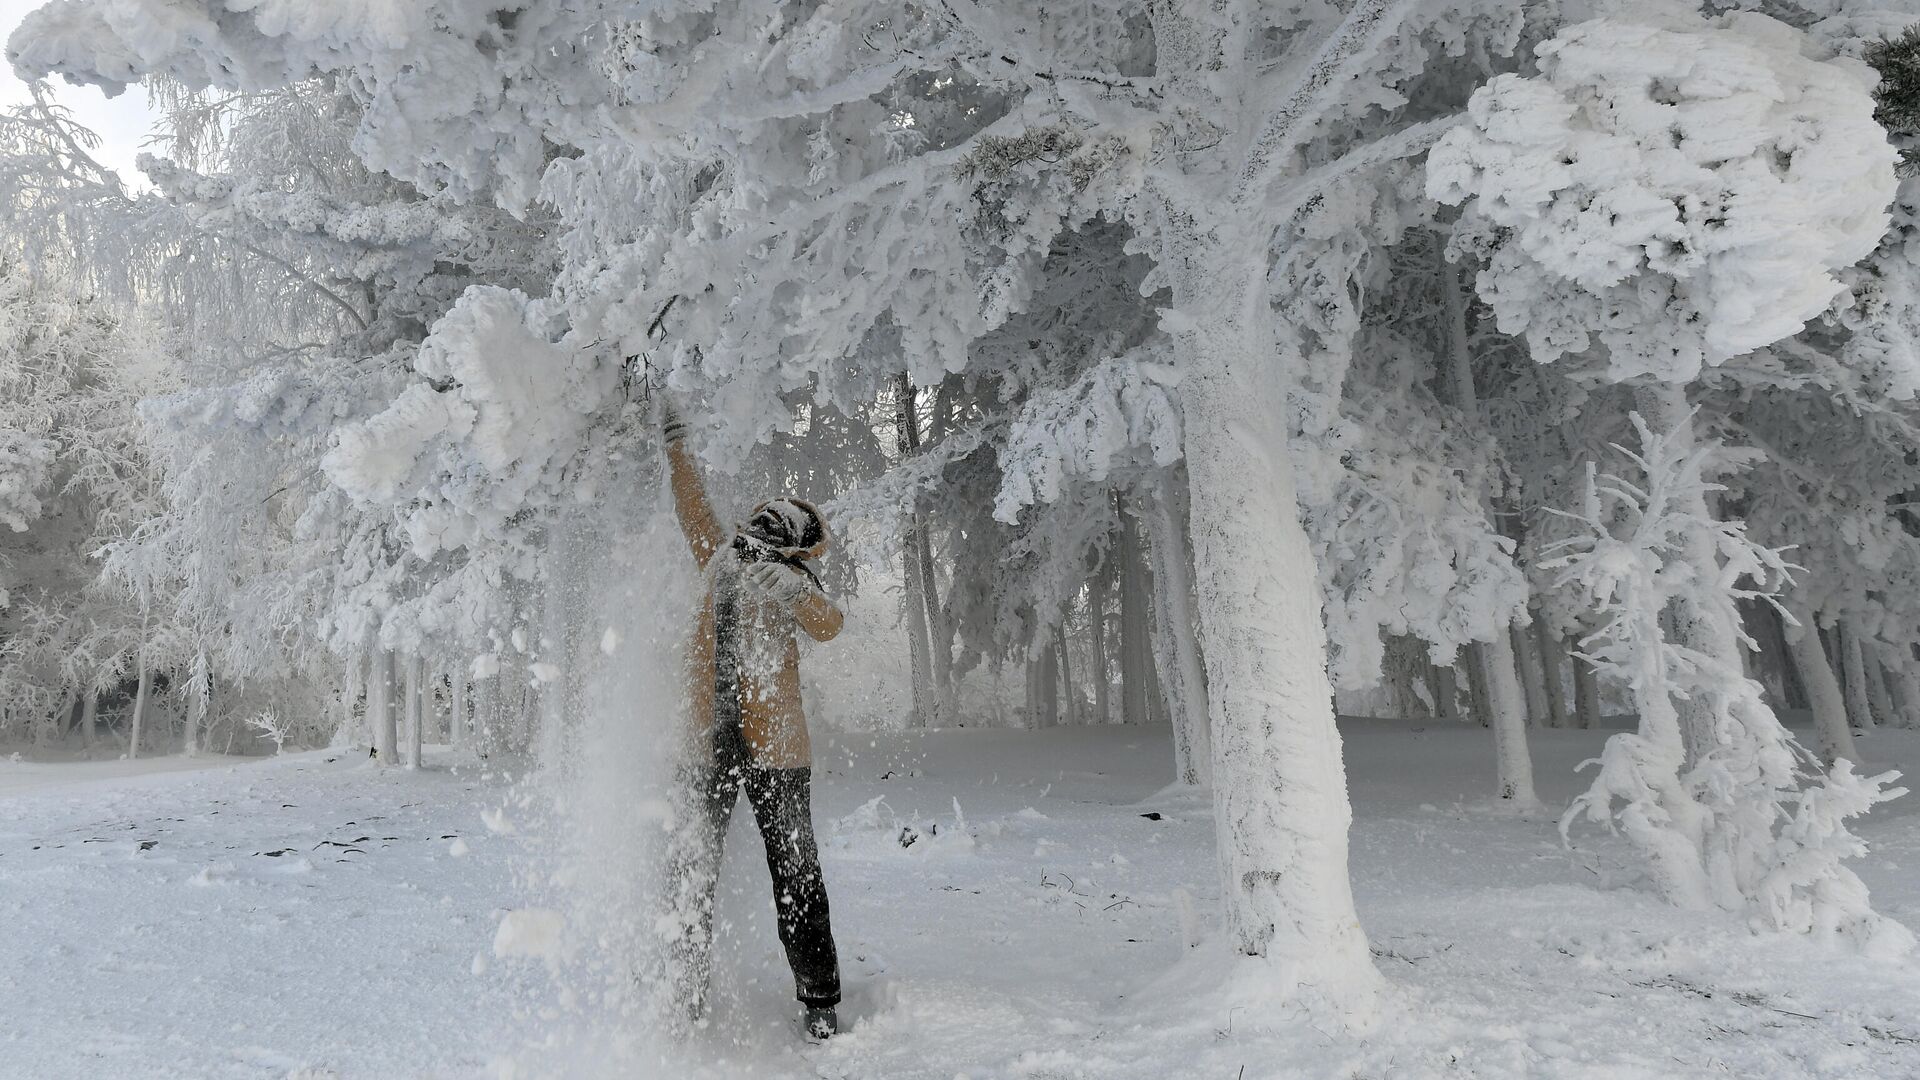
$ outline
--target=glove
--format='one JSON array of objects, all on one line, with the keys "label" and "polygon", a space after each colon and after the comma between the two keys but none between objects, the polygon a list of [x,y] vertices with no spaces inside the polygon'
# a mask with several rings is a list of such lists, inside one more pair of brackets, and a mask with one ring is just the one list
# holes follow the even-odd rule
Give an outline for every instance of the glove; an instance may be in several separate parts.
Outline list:
[{"label": "glove", "polygon": [[688,426],[671,404],[662,399],[658,418],[661,435],[665,444],[670,446],[684,440],[688,430]]},{"label": "glove", "polygon": [[768,599],[783,605],[791,605],[812,594],[815,589],[810,579],[800,572],[778,563],[770,562],[758,562],[749,565],[743,572],[747,582]]}]

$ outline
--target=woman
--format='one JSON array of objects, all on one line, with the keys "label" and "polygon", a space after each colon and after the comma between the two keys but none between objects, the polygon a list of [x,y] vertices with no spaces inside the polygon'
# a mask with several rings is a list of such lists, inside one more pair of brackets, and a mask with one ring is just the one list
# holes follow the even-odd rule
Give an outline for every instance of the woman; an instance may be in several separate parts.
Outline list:
[{"label": "woman", "polygon": [[681,921],[676,952],[684,1002],[695,1021],[704,1018],[707,1006],[714,894],[725,835],[738,794],[744,789],[766,848],[781,941],[794,976],[808,1037],[822,1040],[836,1034],[841,981],[811,818],[810,748],[799,683],[795,625],[819,642],[836,637],[844,620],[803,560],[819,557],[829,542],[824,520],[810,503],[785,497],[762,504],[731,533],[721,530],[696,464],[684,445],[685,424],[668,408],[662,426],[678,520],[707,581],[706,602],[688,653],[692,744],[684,793],[692,797],[694,834],[674,859],[675,910]]}]

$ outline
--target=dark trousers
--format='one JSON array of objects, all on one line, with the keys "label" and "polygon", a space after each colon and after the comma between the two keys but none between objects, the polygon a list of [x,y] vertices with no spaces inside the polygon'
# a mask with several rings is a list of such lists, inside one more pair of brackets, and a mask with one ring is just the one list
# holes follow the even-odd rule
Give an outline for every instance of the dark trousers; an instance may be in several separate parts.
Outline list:
[{"label": "dark trousers", "polygon": [[811,1006],[833,1006],[841,997],[836,947],[831,932],[828,904],[811,817],[811,768],[767,769],[753,765],[739,728],[729,725],[715,731],[713,762],[693,768],[687,793],[704,803],[704,814],[691,823],[699,833],[684,845],[674,868],[676,898],[686,919],[678,951],[682,996],[694,1015],[704,1015],[710,964],[713,904],[724,841],[737,798],[744,789],[764,843],[776,908],[778,934],[794,976],[798,1001]]}]

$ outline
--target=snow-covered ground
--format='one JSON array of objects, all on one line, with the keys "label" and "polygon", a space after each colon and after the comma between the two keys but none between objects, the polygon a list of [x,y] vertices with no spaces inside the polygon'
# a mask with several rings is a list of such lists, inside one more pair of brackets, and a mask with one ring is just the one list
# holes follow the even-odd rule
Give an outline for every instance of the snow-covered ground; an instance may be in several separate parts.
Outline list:
[{"label": "snow-covered ground", "polygon": [[[845,1035],[822,1048],[803,1045],[793,1028],[757,842],[739,813],[729,847],[715,1026],[669,1062],[648,1054],[610,1062],[583,1047],[528,1049],[556,1031],[544,974],[490,955],[499,914],[526,902],[515,882],[529,861],[525,835],[495,835],[481,819],[506,793],[506,780],[441,754],[419,775],[381,769],[332,752],[123,778],[48,779],[50,767],[0,761],[0,1074],[7,1077],[840,1076],[888,1080],[1126,1078],[1739,1077],[1920,1077],[1920,967],[1864,961],[1806,941],[1752,936],[1723,916],[1680,913],[1641,891],[1625,845],[1591,832],[1563,850],[1551,820],[1521,819],[1487,804],[1492,760],[1486,731],[1351,721],[1345,727],[1356,815],[1352,859],[1358,903],[1389,986],[1370,1025],[1350,1032],[1297,1008],[1267,1004],[1229,978],[1210,938],[1217,904],[1207,800],[1172,791],[1165,731],[1119,728],[843,736],[823,742],[816,811],[848,988]],[[1861,828],[1875,850],[1860,866],[1880,910],[1920,927],[1920,799],[1884,806]],[[1543,797],[1563,806],[1599,734],[1535,732]],[[1882,732],[1862,742],[1873,763],[1920,768],[1920,732]]]}]

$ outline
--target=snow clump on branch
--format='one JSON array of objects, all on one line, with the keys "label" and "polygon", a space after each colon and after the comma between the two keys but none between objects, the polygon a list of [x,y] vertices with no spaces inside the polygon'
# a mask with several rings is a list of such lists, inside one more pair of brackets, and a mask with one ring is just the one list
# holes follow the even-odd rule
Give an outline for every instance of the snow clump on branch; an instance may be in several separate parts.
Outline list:
[{"label": "snow clump on branch", "polygon": [[1766,16],[1737,12],[1715,20],[1643,10],[1628,19],[1601,18],[1571,26],[1538,47],[1540,75],[1496,77],[1471,97],[1469,124],[1447,134],[1429,156],[1428,194],[1444,203],[1466,205],[1453,241],[1454,257],[1469,253],[1486,260],[1475,284],[1505,333],[1522,334],[1540,363],[1587,350],[1596,334],[1610,352],[1613,379],[1649,374],[1673,382],[1795,333],[1826,310],[1842,288],[1834,273],[1873,252],[1884,232],[1894,188],[1894,150],[1874,118],[1873,73],[1851,59],[1820,60],[1802,52],[1807,36]]}]

